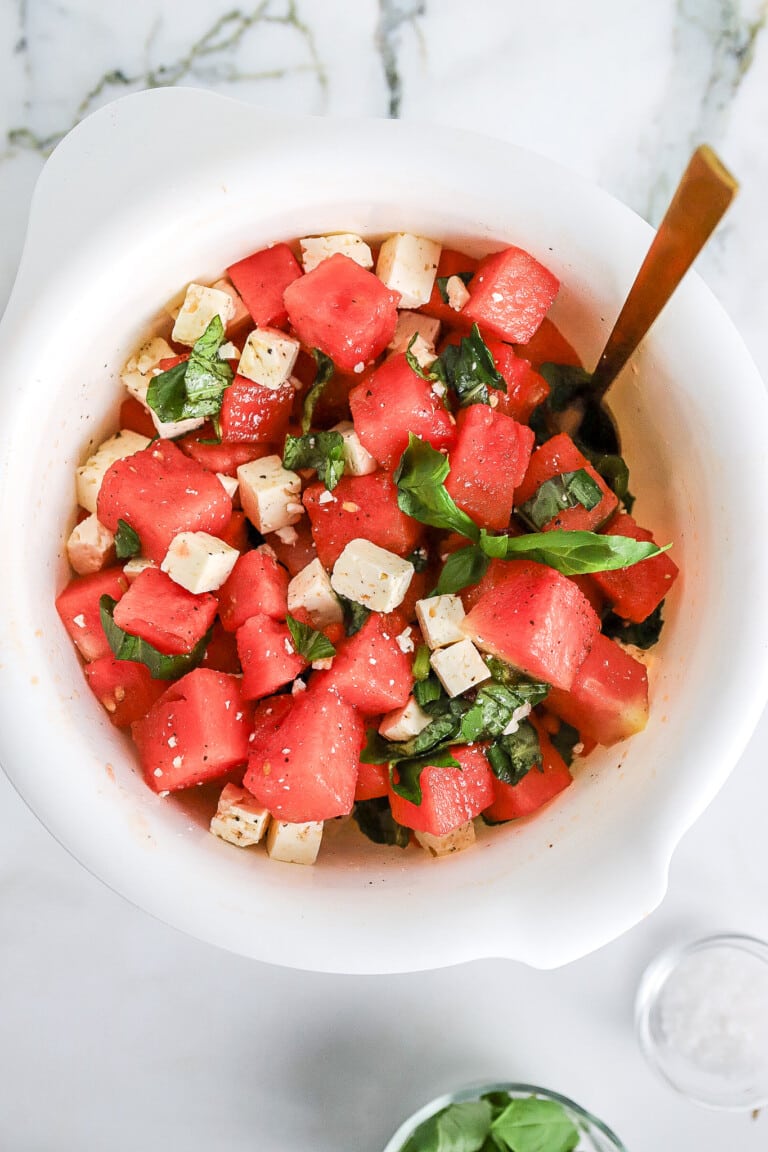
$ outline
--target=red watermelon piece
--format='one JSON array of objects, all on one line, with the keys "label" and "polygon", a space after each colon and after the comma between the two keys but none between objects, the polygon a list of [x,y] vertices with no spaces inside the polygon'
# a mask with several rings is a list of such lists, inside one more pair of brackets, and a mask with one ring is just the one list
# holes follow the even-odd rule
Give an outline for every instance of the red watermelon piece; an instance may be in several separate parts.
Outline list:
[{"label": "red watermelon piece", "polygon": [[246,552],[238,558],[228,579],[218,591],[219,611],[223,627],[228,631],[235,632],[252,616],[260,614],[284,621],[287,614],[288,573],[264,547]]},{"label": "red watermelon piece", "polygon": [[588,509],[580,505],[565,509],[538,530],[547,531],[555,529],[595,531],[613,515],[618,505],[618,498],[566,434],[562,433],[552,437],[533,453],[525,476],[515,494],[515,504],[518,509],[534,496],[543,483],[559,475],[580,470],[586,471],[599,487],[603,495],[595,507]]},{"label": "red watermelon piece", "polygon": [[389,551],[405,557],[415,549],[422,538],[423,526],[401,511],[397,503],[397,489],[388,473],[377,472],[364,476],[343,476],[333,491],[332,500],[328,500],[326,487],[320,483],[311,484],[303,493],[303,501],[307,510],[318,555],[324,567],[330,571],[347,544],[354,539],[364,538]]},{"label": "red watermelon piece", "polygon": [[254,253],[229,267],[228,273],[257,327],[271,326],[284,327],[287,322],[287,315],[283,298],[284,292],[289,285],[303,275],[302,268],[288,245],[284,243],[278,243]]},{"label": "red watermelon piece", "polygon": [[579,733],[601,745],[611,745],[627,738],[642,730],[646,726],[648,715],[648,685],[646,667],[609,638],[599,634],[595,639],[591,650],[578,672],[568,692],[552,688],[545,703],[548,709],[577,729]]},{"label": "red watermelon piece", "polygon": [[484,815],[491,823],[499,823],[529,815],[550,801],[572,783],[572,777],[566,764],[552,744],[537,717],[533,714],[530,719],[538,733],[543,757],[541,769],[533,767],[517,785],[508,785],[492,777],[493,801],[485,810]]},{"label": "red watermelon piece", "polygon": [[475,817],[492,803],[494,777],[483,751],[483,745],[451,747],[451,753],[461,768],[447,768],[427,767],[422,770],[420,778],[422,801],[418,806],[400,796],[389,786],[390,805],[394,819],[404,826],[438,836],[444,835]]},{"label": "red watermelon piece", "polygon": [[[629,621],[639,623],[646,619],[667,595],[679,573],[678,567],[667,552],[650,558],[628,568],[593,574],[592,578],[597,585],[616,614]],[[655,542],[653,534],[637,524],[633,517],[625,513],[617,513],[602,530],[606,534],[626,536],[640,541]]]},{"label": "red watermelon piece", "polygon": [[98,572],[73,579],[59,595],[56,600],[56,609],[69,636],[85,661],[93,661],[112,654],[101,623],[100,610],[100,599],[104,594],[119,601],[128,587],[128,581],[119,567],[111,567]]},{"label": "red watermelon piece", "polygon": [[371,613],[362,628],[339,648],[325,680],[341,697],[367,715],[381,714],[402,706],[408,701],[413,685],[413,678],[410,658],[401,651],[393,634],[387,631],[382,617],[377,613]]},{"label": "red watermelon piece", "polygon": [[243,670],[242,692],[245,699],[260,699],[270,695],[296,678],[307,666],[307,662],[296,652],[291,634],[285,623],[261,613],[249,617],[236,633],[238,653]]},{"label": "red watermelon piece", "polygon": [[515,490],[524,477],[534,444],[533,430],[484,404],[475,404],[461,411],[458,417],[457,442],[449,457],[450,472],[444,485],[458,506],[480,526],[488,529],[503,530],[507,527],[512,511]]},{"label": "red watermelon piece", "polygon": [[512,343],[525,343],[533,336],[556,297],[559,286],[559,280],[530,254],[522,249],[512,246],[482,259],[469,286],[470,297],[461,314],[467,320]]},{"label": "red watermelon piece", "polygon": [[152,679],[148,669],[144,664],[125,660],[118,660],[111,656],[105,656],[86,665],[84,670],[89,687],[106,711],[112,724],[118,728],[125,727],[144,716],[167,687],[167,682]]},{"label": "red watermelon piece", "polygon": [[[294,400],[294,390],[290,380],[275,390],[237,374],[233,382],[224,392],[220,414],[221,440],[227,444],[280,443],[285,436]],[[262,452],[255,456],[250,455],[248,459],[258,459],[267,453]]]},{"label": "red watermelon piece", "polygon": [[193,594],[174,582],[168,575],[157,568],[148,567],[139,574],[114,609],[114,622],[128,634],[142,638],[166,656],[190,653],[212,625],[217,612],[217,598],[210,593]]}]

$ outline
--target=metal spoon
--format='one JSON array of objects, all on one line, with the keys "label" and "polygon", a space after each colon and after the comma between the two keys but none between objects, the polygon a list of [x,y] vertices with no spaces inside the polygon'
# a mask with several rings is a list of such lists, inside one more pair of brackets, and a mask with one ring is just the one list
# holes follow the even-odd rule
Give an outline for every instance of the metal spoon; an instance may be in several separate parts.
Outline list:
[{"label": "metal spoon", "polygon": [[618,435],[612,418],[602,403],[607,391],[632,354],[641,342],[721,219],[738,190],[738,184],[709,146],[701,145],[693,154],[611,332],[594,372],[585,387],[557,417],[557,427],[602,452],[617,453],[619,449]]}]

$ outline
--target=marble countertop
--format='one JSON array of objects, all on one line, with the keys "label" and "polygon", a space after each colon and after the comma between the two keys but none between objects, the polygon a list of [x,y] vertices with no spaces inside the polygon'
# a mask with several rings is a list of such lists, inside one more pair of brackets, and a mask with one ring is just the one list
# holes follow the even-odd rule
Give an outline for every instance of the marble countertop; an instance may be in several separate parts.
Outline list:
[{"label": "marble countertop", "polygon": [[[45,832],[0,775],[0,1148],[13,1152],[117,1152],[163,1148],[335,1152],[378,1152],[401,1117],[432,1096],[481,1078],[523,1079],[568,1093],[611,1123],[632,1151],[696,1147],[697,1152],[754,1151],[768,1147],[768,1117],[708,1112],[678,1097],[645,1067],[632,1033],[632,1001],[642,969],[660,947],[721,929],[768,936],[768,878],[764,849],[768,718],[764,717],[739,767],[675,855],[663,906],[622,939],[562,971],[539,973],[508,962],[486,961],[434,973],[381,978],[320,976],[258,965],[187,939],[122,902],[82,870]],[[698,267],[738,326],[764,377],[768,379],[768,231],[764,215],[768,192],[768,4],[763,0],[554,0],[539,7],[503,0],[269,0],[232,7],[233,0],[136,0],[123,12],[94,0],[6,0],[0,12],[0,310],[9,293],[21,248],[30,192],[47,153],[82,115],[124,92],[166,84],[205,86],[272,107],[301,112],[404,117],[479,129],[539,151],[596,180],[655,223],[695,143],[712,143],[742,182],[741,196]]]}]

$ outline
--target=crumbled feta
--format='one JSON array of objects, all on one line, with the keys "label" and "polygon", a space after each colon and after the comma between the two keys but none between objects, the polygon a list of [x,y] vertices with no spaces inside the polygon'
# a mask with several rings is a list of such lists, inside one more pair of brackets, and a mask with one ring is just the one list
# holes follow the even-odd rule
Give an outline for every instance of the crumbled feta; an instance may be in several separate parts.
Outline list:
[{"label": "crumbled feta", "polygon": [[123,573],[129,582],[133,582],[144,569],[157,567],[156,562],[146,557],[136,556],[128,560],[123,568]]},{"label": "crumbled feta", "polygon": [[398,233],[385,240],[381,247],[377,263],[376,274],[388,288],[400,293],[400,307],[408,309],[419,307],[429,302],[441,252],[441,245],[435,241],[405,233]]},{"label": "crumbled feta", "polygon": [[256,799],[244,789],[232,784],[227,784],[220,795],[216,813],[210,822],[210,831],[227,842],[245,848],[259,843],[263,837],[269,823],[270,817],[268,810],[260,805]]},{"label": "crumbled feta", "polygon": [[334,426],[332,430],[342,435],[345,473],[354,476],[368,475],[376,471],[378,466],[376,459],[364,448],[351,422],[343,421]]},{"label": "crumbled feta", "polygon": [[229,341],[220,346],[217,353],[218,359],[223,360],[239,360],[242,354],[240,349],[233,343]]},{"label": "crumbled feta", "polygon": [[341,605],[331,585],[331,580],[317,557],[290,580],[288,585],[287,598],[288,611],[292,614],[301,609],[307,612],[314,627],[321,630],[330,624],[343,622],[343,613]]},{"label": "crumbled feta", "polygon": [[216,475],[222,485],[229,496],[233,498],[237,492],[239,487],[239,483],[237,479],[226,474],[217,472]]},{"label": "crumbled feta", "polygon": [[323,822],[290,823],[273,819],[267,834],[267,851],[271,859],[286,862],[309,865],[315,862],[319,851],[323,829]]},{"label": "crumbled feta", "polygon": [[283,467],[281,457],[275,455],[261,458],[239,466],[237,470],[241,503],[246,516],[262,534],[281,529],[298,522],[303,512],[303,507],[295,501],[301,490],[301,479],[298,474]]},{"label": "crumbled feta", "polygon": [[169,575],[173,581],[193,594],[200,594],[216,590],[227,580],[239,556],[239,551],[220,539],[202,531],[178,533],[172,540],[160,569]]},{"label": "crumbled feta", "polygon": [[457,274],[449,277],[446,283],[446,294],[449,306],[454,310],[458,312],[463,308],[470,298],[470,294],[462,279]]},{"label": "crumbled feta", "polygon": [[474,822],[470,820],[464,824],[443,835],[435,835],[427,832],[417,831],[414,834],[418,843],[433,856],[438,857],[447,855],[471,847],[476,841]]},{"label": "crumbled feta", "polygon": [[409,349],[410,353],[422,370],[427,371],[431,368],[437,358],[435,350],[418,334]]},{"label": "crumbled feta", "polygon": [[431,721],[431,717],[424,712],[413,697],[411,696],[404,706],[390,712],[383,717],[378,730],[383,737],[391,741],[405,741],[419,734]]},{"label": "crumbled feta", "polygon": [[225,329],[235,313],[235,305],[230,294],[215,288],[208,287],[194,283],[188,285],[183,303],[176,318],[171,338],[174,342],[192,346],[203,335],[215,315],[219,316]]},{"label": "crumbled feta", "polygon": [[396,638],[396,642],[401,651],[405,654],[413,652],[415,647],[412,635],[412,630],[411,626],[407,626]]},{"label": "crumbled feta", "polygon": [[247,336],[238,367],[238,374],[272,390],[278,390],[289,378],[297,358],[300,346],[299,342],[278,330],[266,328],[257,328]]},{"label": "crumbled feta", "polygon": [[291,526],[288,526],[275,530],[275,534],[282,543],[288,546],[292,546],[296,544],[299,538],[296,529]]},{"label": "crumbled feta", "polygon": [[74,527],[68,539],[66,547],[69,561],[72,567],[80,576],[99,571],[111,556],[114,545],[114,536],[98,519],[94,512]]},{"label": "crumbled feta", "polygon": [[373,268],[373,259],[371,249],[359,235],[346,233],[334,234],[300,239],[301,259],[305,274],[311,271],[322,261],[337,253],[344,255],[366,269]]},{"label": "crumbled feta", "polygon": [[517,733],[521,721],[525,719],[532,712],[532,706],[530,702],[525,702],[514,710],[511,718],[503,732],[504,735],[511,735]]},{"label": "crumbled feta", "polygon": [[490,678],[490,672],[477,649],[469,639],[464,640],[433,652],[430,658],[430,663],[448,694],[452,698]]},{"label": "crumbled feta", "polygon": [[76,491],[78,504],[93,514],[97,511],[97,500],[102,481],[107,471],[116,461],[126,458],[147,447],[151,440],[130,430],[122,430],[100,445],[96,452],[82,465],[76,469]]},{"label": "crumbled feta", "polygon": [[416,601],[416,613],[425,641],[431,649],[438,649],[465,639],[460,625],[465,615],[463,604],[459,596],[447,594]]},{"label": "crumbled feta", "polygon": [[430,348],[434,350],[440,331],[440,319],[428,316],[405,309],[398,313],[394,336],[388,347],[394,353],[401,353],[406,351],[414,335],[419,335]]},{"label": "crumbled feta", "polygon": [[403,601],[414,574],[414,568],[411,563],[363,538],[357,538],[347,544],[335,564],[331,578],[331,585],[338,594],[378,612],[387,613],[393,610]]},{"label": "crumbled feta", "polygon": [[335,502],[335,498],[330,490],[325,490],[318,498],[317,503],[321,505],[327,504],[333,502]]},{"label": "crumbled feta", "polygon": [[334,657],[328,657],[326,658],[321,658],[313,661],[311,665],[313,670],[326,671],[331,669],[334,661]]}]

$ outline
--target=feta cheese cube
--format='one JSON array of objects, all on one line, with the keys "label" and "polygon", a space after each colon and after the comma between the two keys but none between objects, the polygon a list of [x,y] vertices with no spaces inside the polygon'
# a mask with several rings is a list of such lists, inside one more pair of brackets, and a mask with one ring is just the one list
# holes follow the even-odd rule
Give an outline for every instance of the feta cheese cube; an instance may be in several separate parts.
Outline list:
[{"label": "feta cheese cube", "polygon": [[287,596],[288,611],[293,615],[297,609],[303,609],[308,613],[314,627],[321,630],[330,624],[343,622],[343,613],[341,605],[331,586],[330,578],[317,557],[290,580],[288,585]]},{"label": "feta cheese cube", "polygon": [[300,502],[301,479],[298,474],[283,467],[281,457],[275,455],[262,458],[239,466],[237,470],[241,503],[246,516],[262,534],[284,528],[297,522],[303,513],[303,507]]},{"label": "feta cheese cube", "polygon": [[449,696],[453,698],[482,682],[490,678],[490,672],[477,649],[469,639],[464,640],[433,652],[430,658],[431,665]]},{"label": "feta cheese cube", "polygon": [[226,474],[217,472],[216,475],[222,485],[229,496],[233,498],[237,492],[239,487],[239,483],[237,479]]},{"label": "feta cheese cube", "polygon": [[203,335],[215,315],[219,316],[225,329],[235,313],[235,307],[232,297],[228,292],[194,283],[190,283],[187,288],[183,303],[176,318],[171,337],[174,342],[192,346]]},{"label": "feta cheese cube", "polygon": [[230,843],[243,848],[255,845],[262,839],[269,823],[270,815],[267,809],[262,807],[250,793],[234,784],[227,784],[223,790],[218,801],[217,810],[210,823],[210,830],[213,834]]},{"label": "feta cheese cube", "polygon": [[404,309],[399,311],[394,336],[388,348],[395,353],[401,353],[406,351],[414,335],[419,335],[430,348],[434,350],[440,331],[440,320],[423,314]]},{"label": "feta cheese cube", "polygon": [[91,513],[96,513],[98,495],[104,475],[117,460],[126,458],[147,447],[151,441],[147,438],[129,430],[121,430],[100,445],[96,452],[82,465],[76,469],[76,491],[78,504]]},{"label": "feta cheese cube", "polygon": [[391,741],[406,741],[419,734],[430,723],[432,718],[424,712],[413,697],[411,696],[404,706],[390,712],[383,717],[378,730],[383,737]]},{"label": "feta cheese cube", "polygon": [[175,353],[167,341],[160,337],[153,337],[143,344],[126,363],[121,373],[121,380],[128,392],[146,407],[146,396],[148,387],[152,377],[152,372],[162,360],[174,357]]},{"label": "feta cheese cube", "polygon": [[216,537],[202,531],[178,533],[172,540],[160,569],[170,576],[173,581],[193,594],[202,594],[219,588],[228,578],[239,556],[239,551]]},{"label": "feta cheese cube", "polygon": [[114,536],[98,519],[94,512],[75,526],[68,539],[66,547],[69,561],[72,567],[80,576],[99,571],[111,556],[114,545]]},{"label": "feta cheese cube", "polygon": [[370,270],[373,266],[373,259],[370,247],[357,234],[341,233],[316,237],[309,237],[300,239],[301,260],[305,273],[312,271],[322,261],[337,253],[343,254],[364,268]]},{"label": "feta cheese cube", "polygon": [[457,274],[449,277],[446,283],[446,293],[448,300],[448,305],[457,312],[461,310],[470,298],[470,294],[462,279]]},{"label": "feta cheese cube", "polygon": [[414,835],[419,844],[433,856],[437,857],[444,856],[469,847],[475,843],[476,839],[474,824],[471,820],[443,835],[436,835],[426,832],[416,831]]},{"label": "feta cheese cube", "polygon": [[369,475],[378,469],[378,462],[363,446],[351,422],[343,421],[333,427],[332,431],[336,431],[342,436],[343,444],[344,464],[346,473],[355,476]]},{"label": "feta cheese cube", "polygon": [[309,865],[313,864],[317,857],[322,837],[323,822],[290,823],[273,819],[267,834],[267,852],[272,859],[287,862]]},{"label": "feta cheese cube", "polygon": [[463,604],[458,595],[446,594],[419,600],[416,604],[416,613],[425,641],[431,649],[438,649],[465,639],[460,625],[465,615]]},{"label": "feta cheese cube", "polygon": [[330,584],[338,594],[378,612],[387,613],[393,610],[403,601],[414,574],[414,568],[411,563],[363,538],[357,538],[348,543],[335,563]]},{"label": "feta cheese cube", "polygon": [[144,569],[157,567],[156,562],[148,558],[137,556],[128,560],[123,568],[123,573],[129,582],[133,582]]},{"label": "feta cheese cube", "polygon": [[272,390],[277,390],[289,379],[299,352],[299,342],[277,330],[266,328],[257,328],[248,335],[239,361],[238,374]]},{"label": "feta cheese cube", "polygon": [[385,240],[381,247],[376,268],[376,274],[388,288],[401,293],[400,307],[410,309],[427,304],[431,295],[441,251],[441,245],[435,241],[405,233],[398,233]]}]

